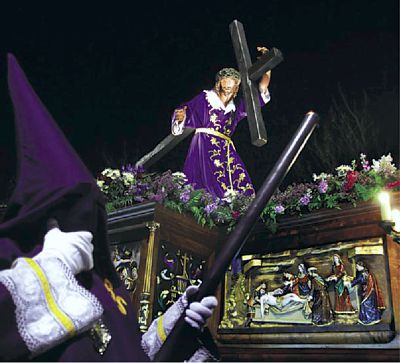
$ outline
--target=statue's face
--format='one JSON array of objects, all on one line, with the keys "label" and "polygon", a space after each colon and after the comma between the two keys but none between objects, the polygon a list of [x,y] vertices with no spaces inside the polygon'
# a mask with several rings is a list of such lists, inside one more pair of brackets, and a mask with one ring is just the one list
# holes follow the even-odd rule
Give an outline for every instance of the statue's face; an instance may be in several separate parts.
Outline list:
[{"label": "statue's face", "polygon": [[334,255],[333,258],[334,262],[336,265],[339,264],[339,259],[337,255]]},{"label": "statue's face", "polygon": [[238,86],[238,81],[232,78],[224,78],[220,80],[220,93],[227,97],[233,97],[237,92]]},{"label": "statue's face", "polygon": [[304,264],[299,264],[298,267],[299,272],[304,273],[306,272]]}]

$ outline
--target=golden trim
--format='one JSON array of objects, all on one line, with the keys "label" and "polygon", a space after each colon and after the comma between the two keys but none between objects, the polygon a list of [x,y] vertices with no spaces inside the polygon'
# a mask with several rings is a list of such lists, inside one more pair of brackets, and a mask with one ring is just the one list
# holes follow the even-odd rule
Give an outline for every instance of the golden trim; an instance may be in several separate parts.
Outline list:
[{"label": "golden trim", "polygon": [[128,305],[125,299],[120,296],[115,294],[112,283],[106,278],[104,280],[104,286],[109,293],[114,302],[116,303],[119,310],[123,315],[127,315],[126,305],[127,306]]},{"label": "golden trim", "polygon": [[164,316],[163,314],[159,319],[158,321],[157,328],[158,335],[161,341],[161,343],[164,343],[167,337],[166,333],[165,332],[163,324]]},{"label": "golden trim", "polygon": [[384,255],[384,252],[383,245],[375,245],[371,246],[361,246],[355,247],[350,251],[349,252],[347,257],[352,258],[359,255]]},{"label": "golden trim", "polygon": [[147,223],[146,222],[146,226],[149,230],[150,231],[148,239],[148,246],[146,259],[145,272],[143,288],[142,292],[145,293],[150,293],[151,277],[152,262],[153,256],[155,236],[155,232],[160,226],[160,224],[154,221],[152,221]]},{"label": "golden trim", "polygon": [[361,242],[365,246],[383,245],[383,238],[374,238],[372,239],[358,240],[350,242],[338,242],[330,244],[320,248],[314,248],[312,247],[304,249],[300,251],[296,254],[298,257],[310,254],[311,255],[316,255],[325,253],[329,252],[333,253],[334,252],[339,252],[343,250],[348,250],[355,247],[360,247],[358,246]]},{"label": "golden trim", "polygon": [[231,144],[233,145],[232,141],[229,139],[231,141],[227,141],[227,163],[228,171],[230,186],[231,191],[233,191],[234,190],[233,186],[232,177],[231,160],[230,153],[230,148]]},{"label": "golden trim", "polygon": [[76,332],[76,329],[71,319],[58,307],[56,302],[52,294],[49,283],[45,274],[39,265],[33,260],[29,258],[24,258],[24,259],[36,274],[38,277],[43,288],[44,295],[48,306],[50,311],[64,327],[69,335],[73,336]]},{"label": "golden trim", "polygon": [[[284,251],[272,253],[264,254],[260,257],[263,259],[277,258],[286,257],[290,257],[291,255],[291,251],[289,250],[284,250]],[[254,256],[256,256],[255,254]]]},{"label": "golden trim", "polygon": [[216,136],[221,138],[229,142],[229,144],[231,144],[235,150],[236,150],[232,140],[227,136],[211,128],[197,128],[195,132],[196,133],[203,133]]},{"label": "golden trim", "polygon": [[244,273],[246,273],[251,269],[254,267],[261,267],[262,265],[262,260],[260,259],[254,259],[247,263],[244,267]]},{"label": "golden trim", "polygon": [[270,273],[277,272],[280,270],[278,266],[271,266],[267,267],[262,267],[257,271],[261,274],[265,273],[266,274]]},{"label": "golden trim", "polygon": [[241,258],[243,262],[251,260],[257,257],[256,255],[244,255],[242,256],[241,257]]},{"label": "golden trim", "polygon": [[228,143],[226,143],[227,149],[227,164],[230,187],[231,192],[232,191],[234,190],[232,178],[231,160],[230,151],[230,147],[232,146],[234,150],[236,150],[234,145],[231,139],[227,136],[211,128],[197,128],[195,132],[196,133],[203,133],[216,136],[223,139]]},{"label": "golden trim", "polygon": [[151,278],[151,274],[153,262],[153,258],[155,238],[155,234],[156,230],[160,227],[160,223],[154,221],[146,222],[146,226],[149,230],[147,253],[145,267],[145,271],[143,283],[143,288],[140,296],[140,305],[138,317],[139,327],[140,331],[145,332],[147,329],[149,324],[148,319],[151,314],[149,313],[151,308],[150,301]]}]

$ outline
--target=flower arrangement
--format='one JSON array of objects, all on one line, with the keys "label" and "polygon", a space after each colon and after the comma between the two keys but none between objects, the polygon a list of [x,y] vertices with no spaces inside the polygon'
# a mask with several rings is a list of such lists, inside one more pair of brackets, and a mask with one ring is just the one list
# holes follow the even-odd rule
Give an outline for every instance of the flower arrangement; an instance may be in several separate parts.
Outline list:
[{"label": "flower arrangement", "polygon": [[[227,192],[223,198],[218,198],[202,189],[194,189],[193,185],[188,183],[184,173],[167,171],[161,174],[147,173],[141,168],[128,165],[118,169],[106,169],[102,171],[97,180],[98,185],[106,197],[106,207],[109,212],[144,201],[154,201],[180,213],[187,213],[193,215],[197,222],[204,226],[213,227],[217,225],[227,226],[228,231],[232,230],[240,217],[245,213],[253,198],[232,191]],[[364,154],[360,154],[359,161],[353,160],[350,165],[342,165],[336,168],[334,174],[322,173],[318,175],[314,174],[312,182],[291,184],[283,191],[278,190],[265,207],[260,218],[273,233],[276,229],[278,218],[286,215],[299,215],[322,208],[339,208],[342,203],[351,203],[355,206],[357,202],[371,200],[381,189],[400,190],[400,172],[394,164],[390,154],[382,156],[379,160],[373,160],[371,165]]]},{"label": "flower arrangement", "polygon": [[340,209],[340,205],[344,203],[351,203],[355,206],[357,202],[371,200],[383,189],[400,190],[400,172],[392,162],[393,160],[390,154],[383,156],[378,160],[373,159],[372,167],[365,154],[361,153],[358,161],[353,160],[350,165],[341,165],[335,169],[335,174],[320,173],[319,175],[313,174],[313,182],[309,183],[298,183],[290,185],[283,191],[279,191],[275,193],[265,208],[261,217],[268,227],[272,230],[276,229],[277,218],[283,215],[301,215],[310,211],[325,208],[336,208]]}]

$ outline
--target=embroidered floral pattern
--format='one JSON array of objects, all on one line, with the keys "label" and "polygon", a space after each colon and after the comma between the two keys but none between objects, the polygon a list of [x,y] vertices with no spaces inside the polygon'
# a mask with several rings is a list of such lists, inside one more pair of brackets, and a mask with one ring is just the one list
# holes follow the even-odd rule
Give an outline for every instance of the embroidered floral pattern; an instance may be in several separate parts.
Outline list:
[{"label": "embroidered floral pattern", "polygon": [[[235,159],[232,155],[231,151],[234,147],[232,143],[227,140],[217,140],[218,137],[213,137],[210,138],[211,145],[214,147],[210,150],[209,149],[210,159],[218,170],[213,171],[217,181],[224,191],[231,190],[236,190],[244,193],[248,191],[252,194],[254,194],[254,190],[251,184],[247,180],[244,168],[241,163],[235,163]],[[223,146],[221,146],[221,142],[223,142]]]}]

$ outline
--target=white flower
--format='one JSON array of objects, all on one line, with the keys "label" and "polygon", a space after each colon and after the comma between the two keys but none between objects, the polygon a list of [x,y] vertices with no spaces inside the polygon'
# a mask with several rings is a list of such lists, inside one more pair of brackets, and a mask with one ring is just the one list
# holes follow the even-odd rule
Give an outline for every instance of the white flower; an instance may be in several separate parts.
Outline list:
[{"label": "white flower", "polygon": [[109,176],[109,175],[112,171],[112,169],[108,168],[105,169],[100,173],[105,176]]},{"label": "white flower", "polygon": [[133,184],[134,180],[135,180],[134,175],[130,172],[122,172],[122,176],[124,185],[128,186],[132,184]]},{"label": "white flower", "polygon": [[341,176],[345,176],[349,170],[350,171],[354,169],[351,166],[347,165],[341,165],[334,170],[336,170],[338,175]]},{"label": "white flower", "polygon": [[186,178],[186,174],[182,172],[175,172],[171,174],[174,176],[180,178]]},{"label": "white flower", "polygon": [[325,180],[332,175],[325,173],[323,172],[318,175],[315,174],[315,173],[312,175],[313,179],[313,181]]},{"label": "white flower", "polygon": [[105,181],[101,180],[97,180],[97,184],[100,189],[102,189],[104,185]]},{"label": "white flower", "polygon": [[396,171],[396,166],[392,163],[393,159],[391,155],[391,153],[390,152],[387,156],[383,155],[378,161],[374,159],[373,158],[373,163],[372,168],[375,172],[379,174],[383,174],[387,177],[394,174]]},{"label": "white flower", "polygon": [[229,188],[224,194],[224,196],[223,200],[229,203],[232,203],[233,201],[239,193],[239,192],[233,189]]},{"label": "white flower", "polygon": [[119,170],[117,169],[113,169],[107,168],[103,170],[101,174],[114,180],[115,179],[121,175]]},{"label": "white flower", "polygon": [[176,182],[184,184],[188,181],[186,174],[182,172],[173,172],[172,175]]}]

